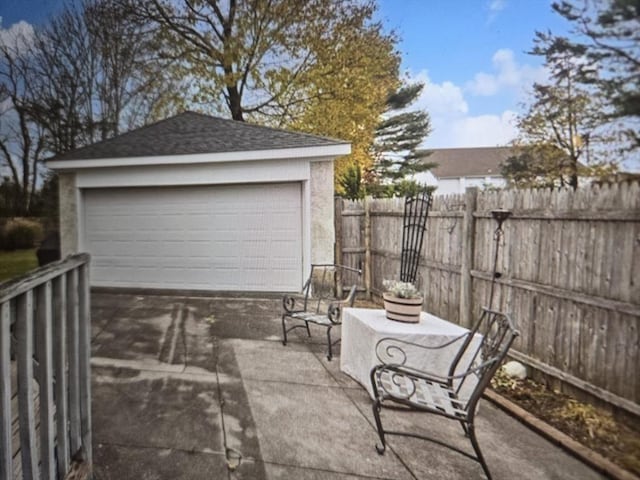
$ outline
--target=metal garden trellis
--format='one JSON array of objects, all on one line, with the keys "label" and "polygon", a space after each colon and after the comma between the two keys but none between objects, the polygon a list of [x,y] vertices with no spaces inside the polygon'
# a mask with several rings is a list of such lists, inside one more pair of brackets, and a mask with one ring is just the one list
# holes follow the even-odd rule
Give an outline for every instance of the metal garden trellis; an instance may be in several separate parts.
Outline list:
[{"label": "metal garden trellis", "polygon": [[432,197],[430,192],[422,192],[415,196],[406,198],[405,202],[403,218],[403,229],[401,259],[400,274],[400,281],[405,282],[415,283],[422,249],[428,214],[432,201]]}]

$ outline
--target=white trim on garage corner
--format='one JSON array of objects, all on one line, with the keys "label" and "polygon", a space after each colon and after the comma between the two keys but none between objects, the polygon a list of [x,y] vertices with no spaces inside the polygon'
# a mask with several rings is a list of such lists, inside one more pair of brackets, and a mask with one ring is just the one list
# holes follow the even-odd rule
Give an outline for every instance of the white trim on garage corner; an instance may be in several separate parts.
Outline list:
[{"label": "white trim on garage corner", "polygon": [[89,168],[178,165],[231,162],[238,162],[311,158],[323,160],[351,153],[351,144],[336,144],[322,146],[265,150],[181,155],[170,155],[135,157],[109,158],[78,160],[52,160],[45,163],[48,167],[55,170],[75,170]]},{"label": "white trim on garage corner", "polygon": [[[302,233],[302,278],[307,279],[311,271],[310,266],[312,262],[311,245],[311,195],[310,180],[308,179],[301,182],[301,208],[301,216],[302,214],[301,224],[303,228]],[[302,285],[300,285],[300,289],[302,289]]]}]

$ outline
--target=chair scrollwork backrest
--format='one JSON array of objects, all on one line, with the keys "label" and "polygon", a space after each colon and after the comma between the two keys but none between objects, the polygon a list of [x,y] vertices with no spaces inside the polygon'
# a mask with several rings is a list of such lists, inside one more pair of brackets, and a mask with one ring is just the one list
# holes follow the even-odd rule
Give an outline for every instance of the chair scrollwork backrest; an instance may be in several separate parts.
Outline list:
[{"label": "chair scrollwork backrest", "polygon": [[[313,311],[318,314],[326,314],[333,323],[339,323],[342,308],[353,306],[358,286],[358,280],[361,275],[361,270],[340,265],[330,264],[312,264],[309,277],[303,288],[304,298],[304,311]],[[346,288],[347,284],[351,286]]]},{"label": "chair scrollwork backrest", "polygon": [[[509,315],[483,307],[480,317],[468,335],[451,365],[449,372],[450,377],[457,376],[460,380],[456,387],[456,393],[460,392],[464,384],[474,377],[477,382],[468,401],[470,408],[474,408],[482,393],[501,364],[513,342],[520,335]],[[474,339],[481,339],[474,343]]]}]

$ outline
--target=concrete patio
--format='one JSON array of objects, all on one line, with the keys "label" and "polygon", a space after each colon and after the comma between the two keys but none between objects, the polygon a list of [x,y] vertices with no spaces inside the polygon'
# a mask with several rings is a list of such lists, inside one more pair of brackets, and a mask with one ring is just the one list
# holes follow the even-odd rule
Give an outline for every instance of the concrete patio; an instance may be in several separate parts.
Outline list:
[{"label": "concrete patio", "polygon": [[[93,433],[94,479],[147,479],[457,479],[484,478],[479,464],[437,445],[409,438],[389,437],[390,448],[380,457],[373,448],[377,438],[367,392],[339,370],[339,356],[329,363],[324,355],[323,332],[319,331],[311,340],[293,335],[289,346],[283,347],[280,340],[280,301],[276,298],[249,298],[234,296],[188,297],[110,293],[93,293],[92,300]],[[484,400],[477,422],[478,438],[495,479],[597,479],[603,477]],[[470,450],[459,424],[430,416],[384,412],[389,423],[431,433]]]}]

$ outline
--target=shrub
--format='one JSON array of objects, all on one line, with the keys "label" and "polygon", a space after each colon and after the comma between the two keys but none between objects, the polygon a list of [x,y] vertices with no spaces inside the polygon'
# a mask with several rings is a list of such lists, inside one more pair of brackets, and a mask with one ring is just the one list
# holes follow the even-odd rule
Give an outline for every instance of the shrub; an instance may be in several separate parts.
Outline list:
[{"label": "shrub", "polygon": [[2,247],[8,250],[34,248],[37,242],[41,241],[43,234],[43,229],[39,222],[22,218],[15,218],[7,222],[4,228],[1,238],[3,244]]}]

